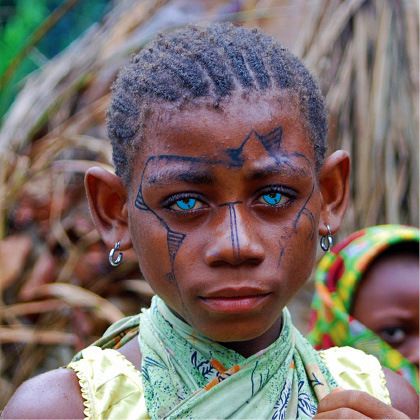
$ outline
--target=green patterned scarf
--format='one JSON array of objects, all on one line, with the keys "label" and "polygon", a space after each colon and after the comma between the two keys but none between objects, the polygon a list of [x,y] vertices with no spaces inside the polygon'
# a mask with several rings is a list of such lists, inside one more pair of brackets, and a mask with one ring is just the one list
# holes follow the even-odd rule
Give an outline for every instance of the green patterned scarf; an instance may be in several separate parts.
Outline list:
[{"label": "green patterned scarf", "polygon": [[139,339],[142,356],[142,375],[148,412],[152,419],[163,418],[240,418],[301,419],[312,418],[316,412],[318,401],[330,392],[337,385],[316,352],[294,327],[287,309],[283,310],[283,324],[281,334],[277,340],[267,348],[247,359],[236,352],[206,338],[174,315],[160,298],[154,296],[150,310],[144,310],[140,317],[140,328]]},{"label": "green patterned scarf", "polygon": [[309,341],[318,349],[325,349],[335,346],[350,346],[364,351],[377,357],[382,365],[403,375],[419,393],[419,373],[418,368],[376,334],[350,315],[352,301],[359,283],[370,263],[380,254],[393,245],[403,242],[419,242],[419,229],[412,227],[397,225],[381,225],[367,228],[354,233],[331,249],[320,261],[315,274],[315,293],[312,305],[311,330],[308,336]]}]

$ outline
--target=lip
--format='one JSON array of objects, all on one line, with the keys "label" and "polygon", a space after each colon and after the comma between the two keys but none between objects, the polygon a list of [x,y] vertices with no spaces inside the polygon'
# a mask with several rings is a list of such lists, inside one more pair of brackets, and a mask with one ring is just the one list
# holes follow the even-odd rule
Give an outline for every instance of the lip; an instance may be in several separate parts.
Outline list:
[{"label": "lip", "polygon": [[264,304],[264,301],[268,298],[271,293],[259,289],[246,287],[247,288],[227,288],[218,290],[199,297],[201,302],[206,306],[206,308],[213,312],[220,313],[238,313],[249,312],[257,309]]}]

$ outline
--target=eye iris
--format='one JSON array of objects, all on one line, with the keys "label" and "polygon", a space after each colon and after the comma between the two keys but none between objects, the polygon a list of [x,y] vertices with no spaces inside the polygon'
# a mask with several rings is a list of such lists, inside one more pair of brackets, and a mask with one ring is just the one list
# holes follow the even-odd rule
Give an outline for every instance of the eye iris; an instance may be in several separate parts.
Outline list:
[{"label": "eye iris", "polygon": [[279,192],[274,193],[264,194],[262,197],[264,201],[268,204],[273,206],[278,204],[280,201],[282,196],[281,195]]},{"label": "eye iris", "polygon": [[176,201],[177,206],[181,209],[184,210],[190,210],[194,208],[197,201],[196,199],[192,198],[184,198],[186,199],[181,199]]}]

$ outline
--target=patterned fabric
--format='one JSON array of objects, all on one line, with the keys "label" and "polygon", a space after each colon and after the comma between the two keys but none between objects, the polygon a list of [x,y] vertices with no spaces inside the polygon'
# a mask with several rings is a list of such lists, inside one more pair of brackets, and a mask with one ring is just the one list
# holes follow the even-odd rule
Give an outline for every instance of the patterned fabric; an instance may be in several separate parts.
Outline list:
[{"label": "patterned fabric", "polygon": [[370,263],[380,254],[392,245],[403,242],[414,241],[419,242],[419,229],[400,225],[382,225],[367,228],[354,233],[331,249],[320,261],[315,274],[315,294],[312,305],[311,330],[308,336],[309,341],[318,349],[325,349],[335,346],[350,346],[364,351],[377,357],[382,365],[401,374],[419,391],[419,373],[417,367],[410,362],[377,335],[349,314],[354,294],[363,275]]},{"label": "patterned fabric", "polygon": [[258,418],[283,419],[287,418],[300,419],[312,418],[316,412],[318,401],[336,387],[336,383],[318,354],[293,326],[287,308],[283,312],[283,323],[281,335],[271,346],[256,354],[247,358],[201,335],[174,315],[160,298],[154,296],[151,308],[141,314],[139,339],[142,356],[142,375],[147,411],[152,419],[163,418]]},{"label": "patterned fabric", "polygon": [[[73,370],[77,375],[85,408],[84,409],[85,420],[119,420],[123,419],[138,420],[150,420],[144,396],[144,389],[140,371],[116,349],[105,349],[95,346],[90,346],[81,351],[82,356],[79,360],[71,362],[67,367]],[[369,393],[374,397],[389,405],[391,404],[383,371],[377,359],[359,350],[349,347],[336,347],[318,352],[320,356],[325,363],[340,387],[344,389],[357,390]],[[217,416],[217,412],[211,414],[213,419]]]}]

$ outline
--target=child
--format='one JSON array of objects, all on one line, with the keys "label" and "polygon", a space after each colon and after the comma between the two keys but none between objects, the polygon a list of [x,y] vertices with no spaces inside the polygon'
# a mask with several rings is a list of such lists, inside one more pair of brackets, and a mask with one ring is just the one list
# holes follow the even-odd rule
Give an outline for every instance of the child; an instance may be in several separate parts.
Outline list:
[{"label": "child", "polygon": [[337,245],[321,259],[316,272],[316,291],[313,302],[312,327],[309,337],[310,342],[318,349],[326,349],[333,346],[353,346],[377,357],[381,364],[403,375],[418,392],[419,388],[418,376],[419,356],[419,228],[397,225],[383,225],[370,227],[354,233]]},{"label": "child", "polygon": [[[112,326],[96,345],[86,349],[68,366],[30,380],[19,389],[5,410],[4,417],[148,418],[312,418],[318,411],[318,418],[365,416],[376,418],[406,417],[400,410],[415,416],[416,399],[403,379],[388,372],[386,376],[394,408],[388,405],[389,397],[382,371],[376,360],[355,350],[349,352],[354,361],[367,366],[369,375],[350,367],[346,376],[355,379],[355,390],[329,393],[337,387],[336,377],[319,355],[293,326],[286,305],[307,279],[314,265],[318,233],[327,239],[339,228],[348,200],[349,157],[341,150],[325,159],[326,110],[319,89],[301,62],[260,31],[215,24],[206,28],[189,27],[161,36],[138,54],[119,76],[114,86],[108,121],[116,175],[95,167],[86,174],[86,186],[93,219],[110,251],[110,261],[114,266],[123,262],[123,252],[133,246],[143,274],[156,293],[150,309]],[[343,351],[342,360],[350,355]]]}]

